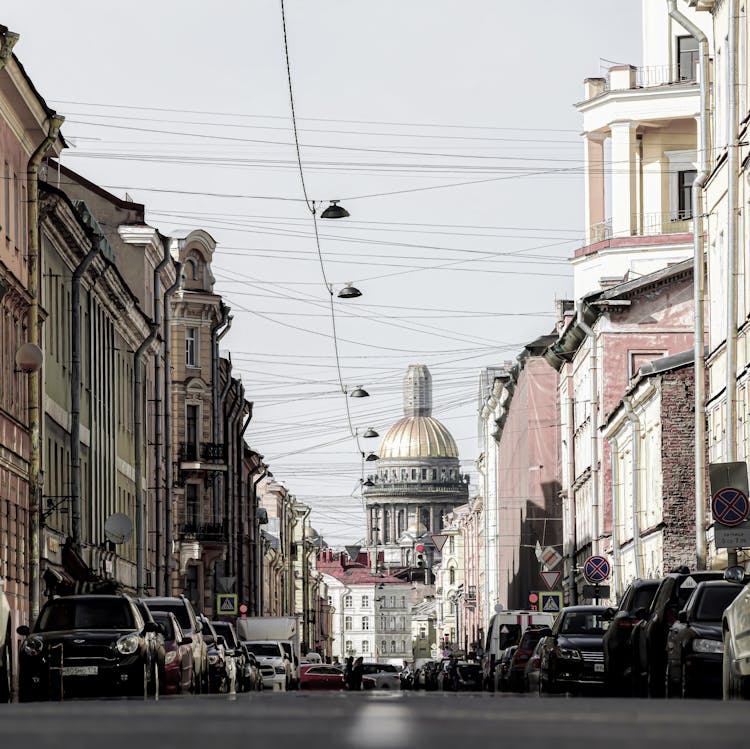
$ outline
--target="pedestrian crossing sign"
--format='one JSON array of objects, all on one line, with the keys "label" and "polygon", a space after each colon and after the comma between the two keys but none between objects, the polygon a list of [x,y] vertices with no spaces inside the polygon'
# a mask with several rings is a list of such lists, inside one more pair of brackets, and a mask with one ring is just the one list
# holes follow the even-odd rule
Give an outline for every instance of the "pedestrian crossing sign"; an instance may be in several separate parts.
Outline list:
[{"label": "pedestrian crossing sign", "polygon": [[558,591],[539,591],[539,610],[544,613],[558,614],[561,610],[563,605],[562,592]]},{"label": "pedestrian crossing sign", "polygon": [[238,611],[238,595],[236,594],[221,593],[216,595],[216,610],[219,615],[237,615]]}]

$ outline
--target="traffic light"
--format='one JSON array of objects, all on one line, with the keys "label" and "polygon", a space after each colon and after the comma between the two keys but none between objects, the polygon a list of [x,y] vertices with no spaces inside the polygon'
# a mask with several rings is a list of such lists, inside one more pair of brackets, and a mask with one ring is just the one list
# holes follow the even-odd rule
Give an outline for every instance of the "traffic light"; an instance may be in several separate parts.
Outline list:
[{"label": "traffic light", "polygon": [[425,548],[423,544],[417,544],[415,547],[415,555],[416,567],[421,568],[426,567]]}]

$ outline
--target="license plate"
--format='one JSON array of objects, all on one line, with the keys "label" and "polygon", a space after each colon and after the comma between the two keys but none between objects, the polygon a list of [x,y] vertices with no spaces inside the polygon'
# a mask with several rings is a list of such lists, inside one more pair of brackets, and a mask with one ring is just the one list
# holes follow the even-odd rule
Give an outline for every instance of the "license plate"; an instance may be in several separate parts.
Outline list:
[{"label": "license plate", "polygon": [[605,669],[604,668],[604,664],[600,663],[596,663],[598,664],[594,664],[594,672],[599,673],[603,673]]},{"label": "license plate", "polygon": [[98,675],[98,666],[70,666],[68,667],[63,667],[63,676],[94,676]]}]

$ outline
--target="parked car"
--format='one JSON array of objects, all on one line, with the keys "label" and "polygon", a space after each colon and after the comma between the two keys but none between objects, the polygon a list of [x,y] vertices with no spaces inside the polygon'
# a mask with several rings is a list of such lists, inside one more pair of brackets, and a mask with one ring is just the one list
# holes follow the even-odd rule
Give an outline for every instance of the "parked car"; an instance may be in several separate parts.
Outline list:
[{"label": "parked car", "polygon": [[438,673],[441,667],[441,662],[436,660],[430,660],[422,667],[422,685],[426,691],[435,691],[438,687]]},{"label": "parked car", "polygon": [[344,675],[342,670],[336,666],[323,664],[314,664],[302,664],[300,668],[300,689],[307,690],[342,690],[344,687]]},{"label": "parked car", "polygon": [[0,577],[0,703],[10,702],[12,695],[12,671],[13,655],[10,610],[9,603],[4,591],[4,580]]},{"label": "parked car", "polygon": [[173,694],[194,693],[196,686],[193,651],[191,638],[183,633],[175,616],[170,612],[155,611],[152,615],[157,624],[161,626],[164,640],[165,658],[165,667],[164,690],[166,694]]},{"label": "parked car", "polygon": [[677,620],[678,612],[683,609],[688,598],[699,583],[706,580],[719,580],[723,578],[723,573],[718,571],[691,571],[686,567],[681,567],[677,571],[669,573],[662,579],[647,615],[634,629],[632,638],[634,651],[633,656],[633,663],[636,669],[635,680],[635,689],[637,694],[659,697],[664,697],[666,659],[666,643],[669,629]]},{"label": "parked car", "polygon": [[483,678],[481,664],[477,662],[459,661],[457,668],[457,687],[458,691],[482,691]]},{"label": "parked car", "polygon": [[571,606],[563,609],[551,630],[543,631],[544,639],[540,654],[540,693],[552,693],[562,691],[578,691],[588,687],[603,687],[605,682],[605,671],[603,649],[603,637],[610,623],[611,613],[606,606]]},{"label": "parked car", "polygon": [[245,643],[239,643],[245,653],[246,659],[243,677],[245,691],[263,691],[263,678],[260,666],[254,654],[249,649]]},{"label": "parked car", "polygon": [[512,645],[504,649],[496,666],[495,675],[496,681],[494,687],[494,691],[508,691],[510,687],[510,681],[509,683],[511,661],[519,645]]},{"label": "parked car", "polygon": [[185,636],[191,637],[195,668],[197,691],[202,692],[208,691],[208,657],[207,650],[202,633],[202,626],[198,620],[196,613],[191,603],[184,595],[174,597],[156,597],[143,599],[146,605],[151,611],[168,611],[175,615]]},{"label": "parked car", "polygon": [[684,698],[696,696],[721,696],[723,648],[722,629],[722,618],[725,610],[743,590],[741,584],[724,580],[700,582],[678,615],[678,621],[673,624],[668,634],[666,650],[667,659],[665,685],[665,696],[680,696]]},{"label": "parked car", "polygon": [[633,657],[634,653],[632,637],[634,629],[647,614],[660,584],[660,580],[639,578],[632,581],[623,595],[618,607],[612,610],[612,621],[603,638],[605,672],[607,679],[608,691],[612,694],[624,695],[633,693],[634,689]]},{"label": "parked car", "polygon": [[201,624],[208,657],[208,693],[228,693],[236,691],[236,669],[233,656],[227,647],[224,638],[217,634],[211,622],[204,615],[199,615],[199,620]]},{"label": "parked car", "polygon": [[363,662],[363,675],[372,678],[377,689],[400,689],[400,681],[399,670],[395,665],[383,663],[369,662]]},{"label": "parked car", "polygon": [[[723,654],[722,662],[722,692],[725,700],[740,699],[750,699],[750,584],[748,584],[725,610],[722,620]],[[743,567],[732,567],[725,571],[725,578],[741,584],[749,581]]]},{"label": "parked car", "polygon": [[218,621],[213,621],[211,624],[216,633],[224,639],[226,651],[232,658],[234,662],[236,691],[240,692],[245,691],[245,679],[244,679],[246,660],[245,650],[241,648],[240,643],[235,630],[232,624],[228,622]]},{"label": "parked car", "polygon": [[534,694],[539,692],[540,656],[544,638],[541,638],[536,644],[531,656],[527,662],[524,672],[524,691]]},{"label": "parked car", "polygon": [[261,668],[264,688],[286,691],[290,688],[292,673],[289,658],[279,641],[246,641],[246,645],[255,656]]},{"label": "parked car", "polygon": [[543,633],[549,630],[549,627],[530,626],[525,630],[517,647],[510,661],[507,680],[509,690],[514,691],[521,692],[525,690],[525,672],[526,666],[538,642],[542,639]]},{"label": "parked car", "polygon": [[26,626],[19,626],[17,632],[25,638],[21,644],[19,662],[19,696],[21,701],[42,700],[79,695],[126,695],[146,697],[153,690],[157,677],[157,666],[146,636],[158,627],[154,622],[144,622],[132,598],[124,595],[76,595],[49,600],[43,607],[32,631]]},{"label": "parked car", "polygon": [[[165,694],[165,640],[162,628],[159,626],[155,631],[149,632],[146,636],[149,647],[152,651],[152,656],[157,664],[157,678],[153,688],[161,694]],[[145,623],[156,621],[142,598],[135,598],[134,602]]]}]

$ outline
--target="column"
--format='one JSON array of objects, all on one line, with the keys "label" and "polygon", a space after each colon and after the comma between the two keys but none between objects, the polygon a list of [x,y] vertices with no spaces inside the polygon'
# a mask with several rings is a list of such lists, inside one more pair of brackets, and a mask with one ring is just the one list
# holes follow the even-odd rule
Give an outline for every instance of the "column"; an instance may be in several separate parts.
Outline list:
[{"label": "column", "polygon": [[630,121],[612,123],[610,127],[612,143],[611,153],[612,217],[612,233],[616,238],[636,235],[637,223],[637,168],[636,164],[637,148],[636,135],[637,123]]},{"label": "column", "polygon": [[584,165],[586,178],[584,182],[585,190],[585,211],[586,245],[591,244],[606,238],[605,223],[606,218],[605,211],[604,151],[605,134],[589,133],[584,136]]}]

